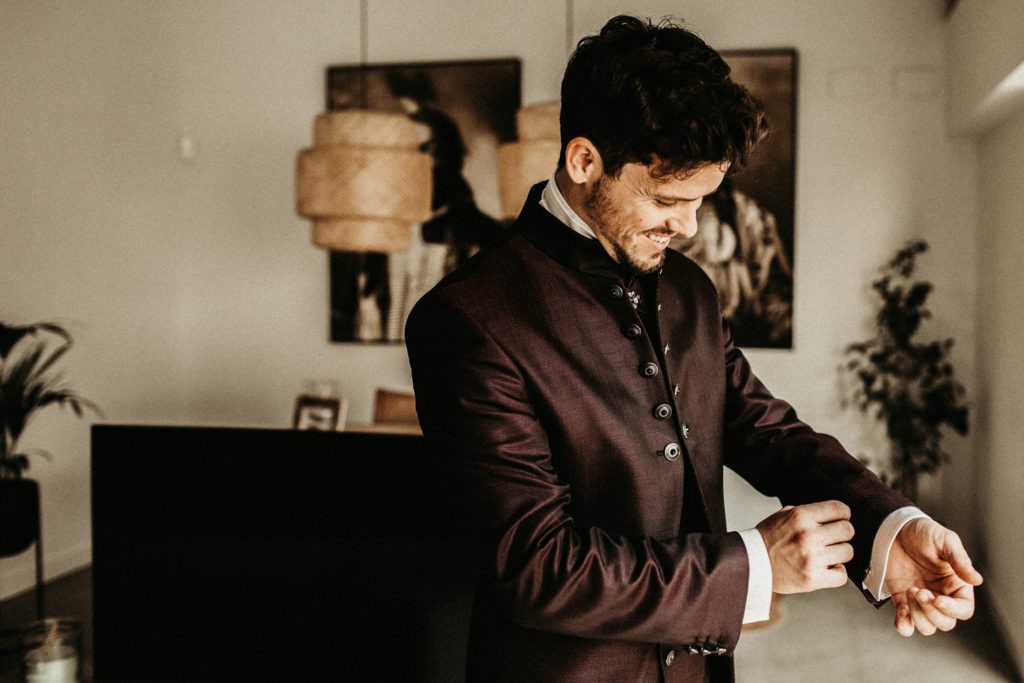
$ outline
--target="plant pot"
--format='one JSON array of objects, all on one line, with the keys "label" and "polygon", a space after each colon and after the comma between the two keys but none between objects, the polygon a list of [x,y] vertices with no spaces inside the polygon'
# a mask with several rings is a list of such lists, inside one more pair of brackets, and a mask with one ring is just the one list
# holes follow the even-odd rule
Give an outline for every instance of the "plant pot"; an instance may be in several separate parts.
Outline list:
[{"label": "plant pot", "polygon": [[8,480],[0,479],[0,557],[15,555],[22,552],[38,539],[40,526],[39,487],[35,480],[27,479]]}]

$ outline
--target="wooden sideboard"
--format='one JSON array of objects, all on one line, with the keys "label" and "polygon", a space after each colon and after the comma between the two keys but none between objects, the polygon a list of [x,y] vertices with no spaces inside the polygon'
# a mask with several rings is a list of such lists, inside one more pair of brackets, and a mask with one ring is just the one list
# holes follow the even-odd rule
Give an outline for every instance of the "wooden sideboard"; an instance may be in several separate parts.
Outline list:
[{"label": "wooden sideboard", "polygon": [[429,453],[422,437],[414,433],[337,432],[197,427],[98,425],[92,431],[92,492],[95,674],[97,680],[372,680],[445,681],[461,679],[475,573],[429,467]]}]

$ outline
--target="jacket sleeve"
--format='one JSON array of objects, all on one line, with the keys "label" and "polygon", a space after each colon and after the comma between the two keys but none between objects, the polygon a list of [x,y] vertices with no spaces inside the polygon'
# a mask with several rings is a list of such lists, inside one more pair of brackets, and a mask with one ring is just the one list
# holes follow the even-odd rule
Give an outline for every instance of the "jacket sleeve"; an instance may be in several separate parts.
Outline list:
[{"label": "jacket sleeve", "polygon": [[765,495],[776,496],[786,505],[797,505],[835,499],[846,503],[851,509],[851,521],[855,528],[853,560],[847,564],[847,574],[858,587],[870,562],[873,539],[883,520],[891,511],[914,504],[887,486],[860,462],[849,454],[834,437],[816,432],[799,420],[794,409],[785,401],[775,398],[757,378],[743,354],[733,343],[727,323],[723,323],[724,329],[727,386],[724,434],[725,463]]},{"label": "jacket sleeve", "polygon": [[745,548],[738,534],[690,534],[676,538],[631,537],[608,529],[578,526],[571,513],[572,490],[560,479],[536,406],[531,402],[528,382],[502,342],[491,337],[484,325],[435,292],[420,301],[409,318],[406,333],[420,421],[456,513],[466,524],[483,563],[484,589],[512,622],[524,627],[584,637],[663,643],[712,642],[731,650],[738,639],[746,595],[748,566]]}]

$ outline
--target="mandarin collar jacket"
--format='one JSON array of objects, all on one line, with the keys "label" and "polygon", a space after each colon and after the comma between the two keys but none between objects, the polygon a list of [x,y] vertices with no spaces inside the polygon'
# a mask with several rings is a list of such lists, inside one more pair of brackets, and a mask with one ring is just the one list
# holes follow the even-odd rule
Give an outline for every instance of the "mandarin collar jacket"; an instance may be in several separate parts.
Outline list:
[{"label": "mandarin collar jacket", "polygon": [[481,568],[467,659],[468,680],[637,681],[732,680],[732,655],[737,645],[746,598],[748,566],[745,548],[738,534],[726,532],[722,467],[732,468],[762,492],[791,505],[836,498],[851,506],[856,533],[849,576],[862,577],[875,529],[889,512],[908,503],[888,489],[833,439],[802,424],[789,404],[773,397],[755,376],[723,323],[713,285],[696,264],[671,249],[659,274],[638,278],[621,269],[598,244],[564,226],[539,205],[540,184],[507,234],[439,283],[413,308],[406,332],[420,421],[447,495],[473,543]]}]

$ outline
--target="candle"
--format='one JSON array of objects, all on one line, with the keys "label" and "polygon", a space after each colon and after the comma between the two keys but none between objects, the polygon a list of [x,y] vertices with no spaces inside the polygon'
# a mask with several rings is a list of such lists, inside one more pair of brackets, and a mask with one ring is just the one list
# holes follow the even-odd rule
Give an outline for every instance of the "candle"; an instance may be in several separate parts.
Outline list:
[{"label": "candle", "polygon": [[25,683],[77,683],[79,671],[78,655],[81,644],[81,624],[73,619],[61,618],[48,618],[29,625],[23,634],[23,670]]},{"label": "candle", "polygon": [[77,657],[72,654],[71,656],[29,663],[26,658],[27,667],[26,676],[26,683],[76,683],[78,663]]},{"label": "candle", "polygon": [[66,642],[59,640],[48,640],[43,642],[41,646],[27,651],[24,658],[25,683],[76,683],[78,679],[78,660],[76,647]]}]

